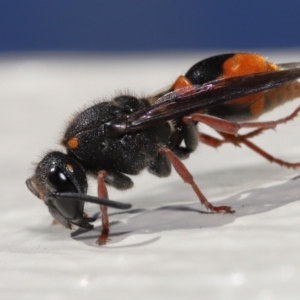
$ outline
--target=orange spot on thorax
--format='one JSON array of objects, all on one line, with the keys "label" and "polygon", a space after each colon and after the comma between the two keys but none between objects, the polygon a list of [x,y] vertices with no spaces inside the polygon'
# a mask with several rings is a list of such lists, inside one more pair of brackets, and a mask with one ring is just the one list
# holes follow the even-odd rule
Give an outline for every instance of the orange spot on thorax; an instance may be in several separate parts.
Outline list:
[{"label": "orange spot on thorax", "polygon": [[67,144],[69,148],[74,149],[78,147],[79,142],[77,137],[75,137],[71,138],[70,140],[68,140]]},{"label": "orange spot on thorax", "polygon": [[71,164],[67,164],[66,167],[70,172],[71,172],[75,171],[73,170],[73,166]]},{"label": "orange spot on thorax", "polygon": [[178,90],[185,87],[192,86],[191,82],[184,76],[179,76],[175,82],[172,87],[173,90]]}]

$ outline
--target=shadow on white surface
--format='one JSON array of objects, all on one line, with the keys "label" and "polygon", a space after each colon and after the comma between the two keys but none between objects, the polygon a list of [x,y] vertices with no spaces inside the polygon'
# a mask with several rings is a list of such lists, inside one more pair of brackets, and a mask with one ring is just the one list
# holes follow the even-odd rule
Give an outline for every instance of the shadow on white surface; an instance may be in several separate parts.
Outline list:
[{"label": "shadow on white surface", "polygon": [[[300,199],[300,191],[299,187],[300,181],[299,176],[287,182],[278,184],[267,187],[263,187],[247,190],[236,194],[223,200],[217,202],[216,205],[228,205],[233,207],[237,212],[233,214],[214,214],[201,209],[199,202],[188,204],[169,205],[151,209],[134,209],[124,212],[118,212],[110,214],[111,217],[115,215],[130,215],[125,221],[115,222],[111,224],[110,240],[107,246],[112,248],[112,245],[118,243],[123,240],[134,234],[159,233],[163,231],[176,230],[183,230],[200,228],[217,227],[225,225],[233,222],[237,219],[245,216],[263,213],[288,204]],[[72,238],[88,245],[98,247],[95,242],[101,231],[101,226],[96,226],[92,231],[86,231],[79,229],[71,234]],[[143,246],[156,242],[160,238],[159,236],[138,244],[134,243],[120,246],[113,246],[115,248]]]},{"label": "shadow on white surface", "polygon": [[[220,215],[207,213],[197,200],[192,190],[175,173],[164,181],[148,174],[134,177],[135,188],[128,192],[108,191],[111,199],[132,203],[134,210],[124,212],[111,210],[111,240],[106,246],[98,247],[95,242],[101,230],[100,221],[96,222],[96,228],[89,232],[71,232],[60,226],[51,226],[51,218],[44,204],[35,198],[26,188],[24,182],[33,172],[30,162],[39,160],[47,149],[61,149],[57,145],[65,121],[72,112],[97,99],[105,99],[114,94],[115,89],[127,88],[139,95],[147,94],[169,84],[198,60],[213,54],[201,53],[173,56],[168,54],[151,57],[85,57],[81,56],[45,57],[28,56],[1,60],[0,77],[0,90],[2,102],[1,119],[1,222],[0,299],[77,299],[94,298],[96,294],[105,299],[203,299],[207,300],[224,299],[263,300],[299,299],[300,257],[300,195],[299,180],[286,181],[300,171],[282,169],[263,160],[247,149],[235,149],[230,145],[225,145],[219,151],[200,145],[199,150],[185,163],[203,192],[215,205],[231,205],[237,212],[232,215]],[[255,143],[272,154],[286,160],[298,161],[300,151],[298,130],[300,122],[300,117],[285,126],[280,126],[277,133],[271,131],[256,138]],[[276,62],[300,61],[300,50],[293,52],[275,53],[263,52]],[[265,119],[275,119],[289,114],[293,109],[286,104]]]}]

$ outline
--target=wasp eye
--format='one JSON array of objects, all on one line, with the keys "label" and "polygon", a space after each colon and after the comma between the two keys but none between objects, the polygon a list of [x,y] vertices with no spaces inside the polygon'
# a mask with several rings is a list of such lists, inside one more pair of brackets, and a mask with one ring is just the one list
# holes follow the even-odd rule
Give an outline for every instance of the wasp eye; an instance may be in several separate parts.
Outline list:
[{"label": "wasp eye", "polygon": [[52,168],[51,168],[49,173],[48,176],[48,180],[51,185],[59,192],[77,192],[77,191],[71,180],[66,176],[62,169],[56,166]]}]

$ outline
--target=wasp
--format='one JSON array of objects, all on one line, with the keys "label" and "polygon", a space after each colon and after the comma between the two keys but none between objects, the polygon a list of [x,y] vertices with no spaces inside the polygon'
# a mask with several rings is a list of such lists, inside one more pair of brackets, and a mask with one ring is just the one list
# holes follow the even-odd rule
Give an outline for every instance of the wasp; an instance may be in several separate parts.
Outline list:
[{"label": "wasp", "polygon": [[[120,95],[111,100],[97,103],[78,113],[68,125],[61,142],[66,149],[65,153],[56,151],[50,152],[37,164],[34,175],[26,181],[28,189],[46,204],[50,213],[56,221],[71,229],[74,225],[87,229],[92,229],[95,218],[89,217],[84,211],[84,202],[92,202],[100,205],[102,224],[102,231],[96,243],[102,245],[107,242],[109,235],[109,221],[107,207],[126,209],[131,208],[130,204],[109,200],[106,186],[108,185],[120,190],[130,189],[134,184],[129,176],[138,174],[145,168],[156,177],[170,176],[172,165],[183,180],[191,186],[200,201],[211,213],[235,213],[230,206],[215,206],[208,201],[195,182],[192,176],[182,162],[195,150],[200,142],[216,148],[225,143],[231,143],[237,145],[244,144],[270,161],[285,167],[300,167],[300,163],[291,163],[275,158],[254,144],[249,140],[262,132],[293,119],[300,110],[299,106],[290,116],[277,120],[264,122],[254,121],[262,114],[284,103],[300,96],[300,64],[294,63],[275,65],[258,54],[248,53],[230,53],[214,56],[200,61],[191,67],[184,76],[180,76],[170,87],[148,98],[137,98],[131,95]],[[87,175],[94,177],[98,181],[97,189],[98,197],[87,195]],[[198,123],[206,124],[220,134],[221,138],[216,138],[200,132],[197,127]],[[241,127],[253,130],[246,134],[239,134]]]}]

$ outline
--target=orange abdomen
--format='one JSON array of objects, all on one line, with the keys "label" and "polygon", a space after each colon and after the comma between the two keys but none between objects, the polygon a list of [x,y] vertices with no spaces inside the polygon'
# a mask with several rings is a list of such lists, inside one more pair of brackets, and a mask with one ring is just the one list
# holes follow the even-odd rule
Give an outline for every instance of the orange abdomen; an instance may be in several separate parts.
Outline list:
[{"label": "orange abdomen", "polygon": [[[247,53],[233,53],[231,54],[224,54],[212,57],[199,62],[190,68],[184,76],[179,77],[173,86],[174,90],[190,85],[202,85],[208,82],[215,80],[264,72],[275,72],[281,69],[278,66],[268,61],[263,57],[257,54]],[[293,81],[276,88],[268,91],[231,100],[223,104],[220,104],[205,111],[200,111],[203,113],[229,120],[240,121],[245,121],[258,118],[260,115],[286,102],[294,99],[300,96],[300,83],[297,81]]]},{"label": "orange abdomen", "polygon": [[[228,111],[229,107],[233,107],[231,114],[234,119],[239,119],[239,106],[243,113],[242,120],[249,120],[258,118],[262,114],[273,109],[278,106],[283,104],[300,96],[300,83],[297,81],[293,81],[272,90],[253,95],[248,96],[233,100],[227,102],[224,106],[228,106],[225,112]],[[261,56],[256,54],[239,53],[224,62],[223,67],[223,73],[219,78],[223,78],[265,72],[273,72],[281,69],[274,64],[267,61]],[[220,112],[219,117],[225,117]]]}]

